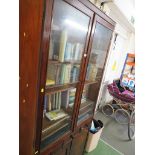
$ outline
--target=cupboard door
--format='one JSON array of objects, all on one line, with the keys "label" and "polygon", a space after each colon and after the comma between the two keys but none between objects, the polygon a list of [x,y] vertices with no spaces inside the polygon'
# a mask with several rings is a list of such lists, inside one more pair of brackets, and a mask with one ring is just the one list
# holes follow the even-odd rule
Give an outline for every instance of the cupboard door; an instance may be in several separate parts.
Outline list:
[{"label": "cupboard door", "polygon": [[89,54],[89,59],[86,71],[85,80],[85,82],[83,88],[83,92],[82,94],[80,108],[78,117],[78,121],[77,123],[78,125],[85,120],[93,116],[94,110],[97,100],[100,84],[102,77],[102,76],[104,69],[105,64],[108,51],[109,48],[112,35],[112,30],[113,26],[108,23],[98,16],[96,15],[94,22],[93,28],[92,35],[89,47],[89,51],[88,56]]},{"label": "cupboard door", "polygon": [[[47,0],[46,5],[45,22],[43,38],[49,38],[49,40],[45,45],[43,44],[42,64],[41,75],[41,85],[45,87],[44,97],[41,93],[40,99],[42,110],[39,118],[42,117],[41,144],[41,149],[45,148],[45,147],[61,138],[65,135],[70,133],[72,128],[75,113],[79,90],[80,90],[82,73],[82,67],[85,61],[84,54],[86,52],[90,33],[91,25],[92,27],[93,12],[92,12],[82,4],[76,0],[75,1],[69,0],[56,0],[52,1]],[[46,19],[49,18],[49,5],[53,5],[51,9],[53,8],[51,21],[50,26],[46,24],[50,21]],[[50,29],[49,35],[47,29]],[[49,45],[49,48],[46,47]]]},{"label": "cupboard door", "polygon": [[83,154],[85,147],[86,142],[88,133],[88,128],[81,128],[79,132],[74,136],[73,137],[71,148],[70,155],[83,155]]},{"label": "cupboard door", "polygon": [[56,152],[55,150],[52,154],[51,152],[51,155],[70,155],[71,139],[70,141],[63,142],[65,143],[60,147],[57,149],[56,148]]}]

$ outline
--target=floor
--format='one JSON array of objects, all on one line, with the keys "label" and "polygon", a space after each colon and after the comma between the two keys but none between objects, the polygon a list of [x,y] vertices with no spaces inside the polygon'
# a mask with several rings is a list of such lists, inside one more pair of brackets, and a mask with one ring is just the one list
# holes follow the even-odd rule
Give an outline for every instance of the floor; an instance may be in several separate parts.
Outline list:
[{"label": "floor", "polygon": [[103,114],[101,112],[97,112],[95,115],[95,117],[97,120],[101,120],[104,124],[104,128],[102,133],[101,135],[101,139],[102,139],[117,150],[125,155],[135,155],[135,140],[131,141],[128,140],[127,125],[121,125],[116,122],[113,118],[107,117]]},{"label": "floor", "polygon": [[100,139],[96,148],[93,150],[87,153],[86,151],[84,154],[85,155],[122,155],[122,154],[118,152],[118,151],[114,149],[106,143],[101,139]]}]

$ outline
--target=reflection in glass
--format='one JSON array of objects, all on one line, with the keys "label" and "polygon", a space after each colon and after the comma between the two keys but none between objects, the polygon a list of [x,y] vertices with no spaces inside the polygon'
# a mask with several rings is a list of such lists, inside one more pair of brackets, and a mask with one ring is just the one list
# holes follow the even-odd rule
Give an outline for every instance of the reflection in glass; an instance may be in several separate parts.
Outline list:
[{"label": "reflection in glass", "polygon": [[86,80],[83,91],[81,101],[80,110],[78,120],[78,124],[82,123],[80,122],[84,120],[85,120],[93,115],[93,111],[95,104],[97,100],[98,93],[100,85],[100,81],[102,77],[102,74],[107,53],[110,41],[111,35],[112,35],[112,31],[102,25],[98,23],[97,22],[93,40],[91,52],[88,65],[87,67]]},{"label": "reflection in glass", "polygon": [[[44,98],[44,107],[42,127],[41,148],[42,148],[53,142],[71,129],[72,121],[72,114],[74,106],[77,83],[79,78],[81,60],[83,52],[84,52],[86,36],[87,36],[88,28],[90,17],[87,16],[67,3],[61,0],[55,0],[54,3],[53,17],[51,25],[51,29],[49,51],[47,68],[46,83],[46,92]],[[53,91],[50,90],[53,89]]]},{"label": "reflection in glass", "polygon": [[51,30],[51,34],[49,50],[49,57],[47,75],[46,86],[53,85],[61,85],[69,83],[77,82],[79,77],[80,70],[80,66],[82,55],[84,51],[84,47],[90,18],[74,8],[70,6],[66,3],[60,0],[56,0],[54,6],[54,11]]},{"label": "reflection in glass", "polygon": [[[71,125],[71,120],[73,109],[75,99],[76,89],[77,88],[71,88],[64,91],[58,92],[51,94],[46,94],[44,98],[44,108],[43,117],[42,136],[42,144],[43,146],[47,144],[45,143],[50,143],[52,139],[58,137],[56,136],[61,136],[65,131],[70,129]],[[61,131],[61,135],[60,133]]]}]

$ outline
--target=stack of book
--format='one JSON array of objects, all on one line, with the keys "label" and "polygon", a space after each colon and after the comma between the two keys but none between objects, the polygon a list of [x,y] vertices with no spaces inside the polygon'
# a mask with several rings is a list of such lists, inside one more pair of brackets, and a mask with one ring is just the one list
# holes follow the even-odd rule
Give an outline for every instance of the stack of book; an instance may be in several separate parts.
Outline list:
[{"label": "stack of book", "polygon": [[71,71],[70,82],[74,82],[78,81],[79,74],[80,70],[80,65],[73,65]]},{"label": "stack of book", "polygon": [[83,91],[82,95],[81,104],[86,102],[87,100],[88,93],[89,87],[89,85],[85,85]]},{"label": "stack of book", "polygon": [[51,111],[60,111],[62,108],[66,110],[68,107],[72,107],[74,104],[76,89],[77,88],[72,88],[74,89],[65,90],[67,91],[58,92],[54,94],[45,95],[44,100],[44,114]]},{"label": "stack of book", "polygon": [[80,62],[82,56],[83,50],[83,45],[79,43],[73,43],[67,42],[66,45],[64,53],[64,57],[63,61],[66,62],[70,61],[72,62],[76,61],[74,62]]},{"label": "stack of book", "polygon": [[[56,39],[61,41],[58,41],[60,42],[54,40],[50,42],[49,55],[49,59],[57,60],[57,61],[61,62],[76,61],[80,61],[82,56],[83,50],[83,44],[79,43],[74,43],[68,42],[68,32],[65,30],[63,30],[60,35],[58,33],[57,36],[60,36]],[[52,51],[54,52],[51,52]]]},{"label": "stack of book", "polygon": [[46,85],[50,85],[59,84],[59,79],[60,75],[61,65],[59,64],[53,64],[53,63],[49,61],[48,64],[47,72],[47,76]]},{"label": "stack of book", "polygon": [[69,107],[73,108],[71,107],[73,107],[75,98],[76,88],[68,90],[69,92]]},{"label": "stack of book", "polygon": [[90,81],[95,81],[96,79],[96,77],[98,69],[95,64],[88,64],[87,71],[86,79]]},{"label": "stack of book", "polygon": [[72,68],[71,64],[62,64],[61,69],[60,80],[60,84],[70,83],[71,72],[71,68]]},{"label": "stack of book", "polygon": [[49,85],[62,84],[71,83],[69,82],[74,82],[78,81],[80,66],[80,65],[64,64],[53,64],[49,62],[48,66],[47,75],[46,85],[48,86]]},{"label": "stack of book", "polygon": [[61,84],[69,83],[72,82],[72,83],[78,81],[79,73],[80,69],[80,65],[76,65],[66,64],[62,64],[61,70],[60,83]]},{"label": "stack of book", "polygon": [[44,111],[48,112],[52,110],[60,110],[61,106],[61,92],[57,92],[57,93],[50,95],[45,95],[44,100]]},{"label": "stack of book", "polygon": [[64,118],[66,116],[68,116],[67,112],[66,114],[61,108],[61,110],[57,111],[59,110],[56,110],[45,113],[45,116],[51,121],[55,120],[53,121],[55,121],[59,119]]}]

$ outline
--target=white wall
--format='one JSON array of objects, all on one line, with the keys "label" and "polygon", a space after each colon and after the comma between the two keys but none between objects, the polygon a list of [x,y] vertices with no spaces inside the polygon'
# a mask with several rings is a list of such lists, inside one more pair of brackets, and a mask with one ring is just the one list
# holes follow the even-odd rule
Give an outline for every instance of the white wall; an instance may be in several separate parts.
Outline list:
[{"label": "white wall", "polygon": [[[106,66],[101,85],[99,94],[98,99],[97,106],[101,101],[101,99],[105,100],[105,102],[107,102],[111,99],[108,93],[109,92],[105,92],[104,85],[105,82],[111,83],[114,80],[112,79],[120,78],[123,67],[127,53],[133,53],[135,52],[134,41],[134,31],[133,33],[131,28],[130,30],[130,25],[128,28],[127,22],[122,21],[123,17],[122,19],[117,13],[117,10],[113,10],[116,8],[110,5],[108,5],[110,12],[108,12],[108,15],[117,23],[114,31],[114,35],[116,32],[118,35],[116,42],[116,46],[114,50],[113,48],[114,46],[113,42],[111,45],[108,57]],[[102,93],[103,91],[104,89],[104,94]],[[115,68],[114,70],[114,66],[116,66]]]},{"label": "white wall", "polygon": [[[131,19],[131,16],[134,16],[134,0],[113,0],[113,3],[107,3],[106,6],[106,14],[116,22],[116,26],[114,32],[111,46],[110,48],[108,57],[107,62],[104,73],[100,89],[97,104],[96,108],[101,101],[102,98],[105,102],[106,101],[112,100],[111,99],[107,91],[105,91],[104,87],[105,83],[111,83],[114,79],[119,78],[120,78],[123,67],[127,53],[134,53],[135,49],[134,44],[134,28],[132,24],[128,21]],[[116,32],[118,35],[116,42],[115,50],[114,47],[113,40]],[[97,0],[97,1],[99,1],[95,4],[99,7],[101,0]],[[92,0],[90,1],[94,3],[96,0]],[[104,93],[103,95],[103,91],[104,89]]]}]

